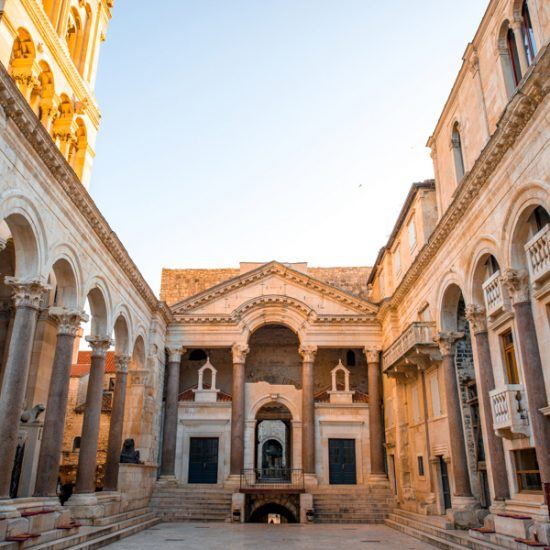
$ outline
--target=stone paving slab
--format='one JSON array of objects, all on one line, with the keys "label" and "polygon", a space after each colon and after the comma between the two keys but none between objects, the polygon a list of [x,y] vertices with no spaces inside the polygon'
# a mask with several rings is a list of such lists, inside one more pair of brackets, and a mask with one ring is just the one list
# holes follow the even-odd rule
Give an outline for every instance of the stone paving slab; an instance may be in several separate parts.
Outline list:
[{"label": "stone paving slab", "polygon": [[353,525],[319,524],[311,525],[289,524],[284,525],[203,523],[164,523],[107,546],[110,550],[139,550],[158,549],[173,550],[179,549],[192,550],[231,550],[266,549],[270,547],[276,547],[284,549],[315,550],[353,549],[416,550],[436,548],[426,543],[415,539],[383,525]]}]

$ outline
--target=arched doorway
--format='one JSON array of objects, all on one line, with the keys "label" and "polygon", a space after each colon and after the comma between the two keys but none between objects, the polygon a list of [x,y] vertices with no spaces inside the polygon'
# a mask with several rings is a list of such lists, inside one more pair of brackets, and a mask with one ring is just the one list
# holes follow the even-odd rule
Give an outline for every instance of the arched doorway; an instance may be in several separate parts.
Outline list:
[{"label": "arched doorway", "polygon": [[255,464],[259,479],[266,481],[286,481],[290,479],[291,463],[291,425],[292,415],[286,406],[277,402],[270,402],[261,407],[256,416],[256,449]]},{"label": "arched doorway", "polygon": [[284,505],[274,502],[270,502],[260,506],[254,510],[250,516],[249,523],[297,523],[296,517],[292,511]]}]

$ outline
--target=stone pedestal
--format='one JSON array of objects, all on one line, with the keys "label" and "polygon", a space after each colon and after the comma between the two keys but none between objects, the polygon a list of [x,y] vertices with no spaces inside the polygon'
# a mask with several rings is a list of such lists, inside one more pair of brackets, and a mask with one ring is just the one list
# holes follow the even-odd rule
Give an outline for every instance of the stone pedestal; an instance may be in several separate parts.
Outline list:
[{"label": "stone pedestal", "polygon": [[301,493],[300,496],[300,517],[299,519],[300,523],[312,523],[313,521],[314,506],[313,503],[313,495],[310,493]]},{"label": "stone pedestal", "polygon": [[244,523],[246,510],[245,508],[246,496],[244,493],[236,492],[232,494],[231,513],[231,521],[237,523]]}]

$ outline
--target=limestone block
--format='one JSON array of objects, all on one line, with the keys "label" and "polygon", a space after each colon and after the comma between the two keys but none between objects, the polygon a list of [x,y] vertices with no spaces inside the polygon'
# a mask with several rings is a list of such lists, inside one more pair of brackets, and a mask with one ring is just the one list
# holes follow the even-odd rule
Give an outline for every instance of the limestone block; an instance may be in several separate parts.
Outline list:
[{"label": "limestone block", "polygon": [[[307,523],[313,521],[313,510],[314,512],[313,503],[313,495],[310,493],[301,493],[300,496],[300,523]],[[308,521],[308,514],[310,519]]]},{"label": "limestone block", "polygon": [[237,522],[244,523],[245,519],[245,494],[237,492],[232,494],[231,515],[233,522]]},{"label": "limestone block", "polygon": [[517,538],[527,539],[529,535],[529,528],[534,523],[532,519],[525,516],[524,520],[521,516],[517,517],[512,517],[509,515],[497,515],[494,517],[495,533]]},{"label": "limestone block", "polygon": [[550,545],[550,523],[536,523],[536,532],[538,540],[546,545]]},{"label": "limestone block", "polygon": [[68,509],[61,509],[55,513],[56,520],[55,521],[55,527],[57,528],[60,526],[65,526],[70,524],[72,520],[71,511]]},{"label": "limestone block", "polygon": [[0,519],[0,541],[4,540],[5,538],[8,524],[8,520],[6,519]]},{"label": "limestone block", "polygon": [[29,521],[25,518],[20,517],[6,520],[7,522],[6,537],[15,536],[29,533]]},{"label": "limestone block", "polygon": [[29,524],[29,533],[40,533],[54,529],[55,526],[56,516],[54,513],[47,513],[27,517]]}]

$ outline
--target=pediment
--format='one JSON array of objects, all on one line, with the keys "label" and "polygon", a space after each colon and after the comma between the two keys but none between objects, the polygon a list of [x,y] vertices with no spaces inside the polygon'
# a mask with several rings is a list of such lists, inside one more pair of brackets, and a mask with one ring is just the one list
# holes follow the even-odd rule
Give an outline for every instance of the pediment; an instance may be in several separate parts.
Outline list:
[{"label": "pediment", "polygon": [[173,305],[171,309],[176,317],[223,318],[238,320],[243,313],[253,308],[288,307],[300,312],[305,317],[335,317],[362,318],[373,316],[377,313],[377,306],[308,275],[297,271],[277,262],[272,262],[244,274],[217,285],[197,295]]}]

